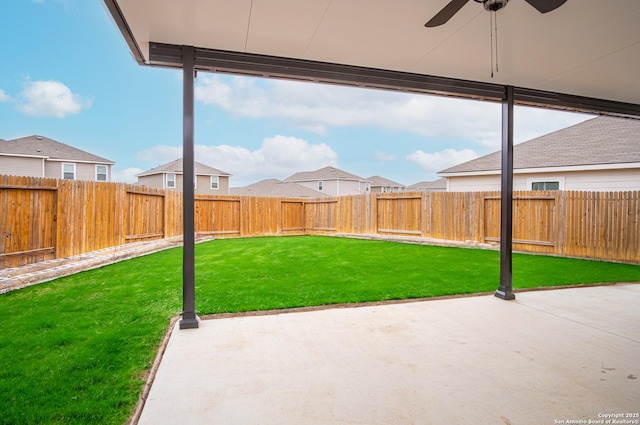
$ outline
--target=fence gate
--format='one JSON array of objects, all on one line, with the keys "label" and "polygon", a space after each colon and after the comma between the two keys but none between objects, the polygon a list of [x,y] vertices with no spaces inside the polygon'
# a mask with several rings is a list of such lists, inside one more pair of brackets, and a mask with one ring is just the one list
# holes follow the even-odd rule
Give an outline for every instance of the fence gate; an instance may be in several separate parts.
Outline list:
[{"label": "fence gate", "polygon": [[164,225],[164,207],[165,197],[164,193],[148,192],[149,191],[127,189],[127,212],[126,234],[125,239],[127,243],[132,242],[163,238],[165,234]]},{"label": "fence gate", "polygon": [[338,201],[334,199],[321,199],[317,200],[312,200],[304,201],[305,225],[305,230],[308,232],[333,232],[337,231],[337,218],[336,211]]},{"label": "fence gate", "polygon": [[281,230],[284,232],[304,232],[305,226],[304,201],[298,200],[281,200]]},{"label": "fence gate", "polygon": [[57,187],[37,185],[33,184],[31,177],[24,177],[4,176],[0,183],[0,269],[19,266],[54,259],[56,254],[56,239]]}]

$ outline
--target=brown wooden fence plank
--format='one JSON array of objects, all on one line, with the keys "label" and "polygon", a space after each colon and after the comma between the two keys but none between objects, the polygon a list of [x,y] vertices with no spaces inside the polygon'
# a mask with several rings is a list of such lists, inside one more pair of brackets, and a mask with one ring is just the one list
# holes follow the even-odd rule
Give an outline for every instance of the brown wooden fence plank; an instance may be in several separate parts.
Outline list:
[{"label": "brown wooden fence plank", "polygon": [[[0,236],[0,266],[5,267],[55,257],[64,257],[133,241],[176,236],[182,233],[182,193],[114,183],[69,181],[26,177],[0,176]],[[498,242],[500,234],[500,192],[434,193],[368,194],[319,199],[204,196],[196,200],[196,230],[203,234],[220,236],[321,233],[387,234],[410,235],[461,241]],[[640,204],[638,191],[617,193],[541,191],[514,193],[514,248],[525,251],[640,263]],[[20,255],[4,255],[19,251]]]}]

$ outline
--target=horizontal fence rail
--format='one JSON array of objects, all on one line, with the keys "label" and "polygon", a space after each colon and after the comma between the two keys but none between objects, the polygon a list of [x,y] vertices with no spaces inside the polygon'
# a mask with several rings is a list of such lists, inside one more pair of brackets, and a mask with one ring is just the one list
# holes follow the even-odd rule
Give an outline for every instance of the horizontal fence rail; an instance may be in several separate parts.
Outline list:
[{"label": "horizontal fence rail", "polygon": [[[480,244],[500,244],[500,192],[422,192],[351,195],[332,198],[293,198],[198,195],[195,199],[195,233],[204,236],[227,237],[270,235],[339,234],[415,237]],[[181,236],[183,222],[182,193],[118,183],[76,181],[0,175],[0,269],[57,258],[61,258],[128,243]],[[513,193],[513,248],[520,251],[636,263],[640,263],[640,192],[523,191]]]}]

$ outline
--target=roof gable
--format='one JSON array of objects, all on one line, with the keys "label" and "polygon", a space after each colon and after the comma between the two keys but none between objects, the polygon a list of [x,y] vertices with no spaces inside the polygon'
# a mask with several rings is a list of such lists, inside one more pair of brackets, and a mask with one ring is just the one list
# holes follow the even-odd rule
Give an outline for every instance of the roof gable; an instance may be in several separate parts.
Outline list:
[{"label": "roof gable", "polygon": [[[136,175],[138,177],[170,173],[179,174],[183,174],[183,159],[181,158],[142,172]],[[195,173],[197,175],[222,176],[232,176],[231,174],[195,161],[194,167]]]},{"label": "roof gable", "polygon": [[296,173],[284,180],[286,182],[306,181],[329,180],[349,180],[366,181],[363,178],[331,166],[329,166],[316,170]]},{"label": "roof gable", "polygon": [[45,158],[51,160],[64,161],[87,162],[110,164],[114,164],[114,162],[104,158],[73,147],[49,138],[37,135],[33,135],[25,137],[11,140],[4,140],[0,139],[0,155],[5,154],[17,156],[32,156]]},{"label": "roof gable", "polygon": [[[633,163],[640,162],[640,120],[601,116],[548,134],[514,146],[514,169],[581,166],[610,164]],[[437,174],[476,172],[501,170],[501,153],[498,151],[441,171]]]}]

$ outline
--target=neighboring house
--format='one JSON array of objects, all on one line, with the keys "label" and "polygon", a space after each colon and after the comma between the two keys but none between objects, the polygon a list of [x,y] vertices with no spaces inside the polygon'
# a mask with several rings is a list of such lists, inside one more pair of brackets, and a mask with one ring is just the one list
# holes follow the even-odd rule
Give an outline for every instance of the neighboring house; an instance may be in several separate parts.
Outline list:
[{"label": "neighboring house", "polygon": [[233,195],[249,196],[272,197],[296,197],[317,198],[329,196],[327,194],[296,183],[288,183],[275,179],[267,179],[242,187],[231,188],[230,193]]},{"label": "neighboring house", "polygon": [[404,191],[411,192],[420,192],[447,191],[447,179],[442,178],[433,181],[429,181],[419,182],[412,185],[406,187]]},{"label": "neighboring house", "polygon": [[[179,159],[146,171],[136,175],[138,179],[137,184],[149,187],[164,189],[176,190],[182,192],[183,188],[183,160]],[[231,174],[203,164],[195,162],[195,194],[229,195],[229,180]]]},{"label": "neighboring house", "polygon": [[[631,191],[640,190],[640,120],[601,116],[514,146],[514,190],[568,190],[591,191]],[[501,154],[499,151],[441,171],[437,175],[447,178],[447,191],[467,191],[500,190]]]},{"label": "neighboring house", "polygon": [[370,185],[371,193],[385,193],[402,192],[405,190],[405,186],[401,184],[385,178],[378,176],[371,176],[365,180],[370,181]]},{"label": "neighboring house", "polygon": [[111,169],[115,163],[109,160],[51,139],[36,135],[10,140],[0,140],[0,174],[9,175],[27,176],[77,180],[100,181],[111,181]]},{"label": "neighboring house", "polygon": [[336,168],[328,166],[318,170],[296,173],[284,180],[287,183],[296,183],[309,188],[322,192],[326,196],[338,196],[367,193],[371,190],[370,186],[371,182],[363,178]]}]

